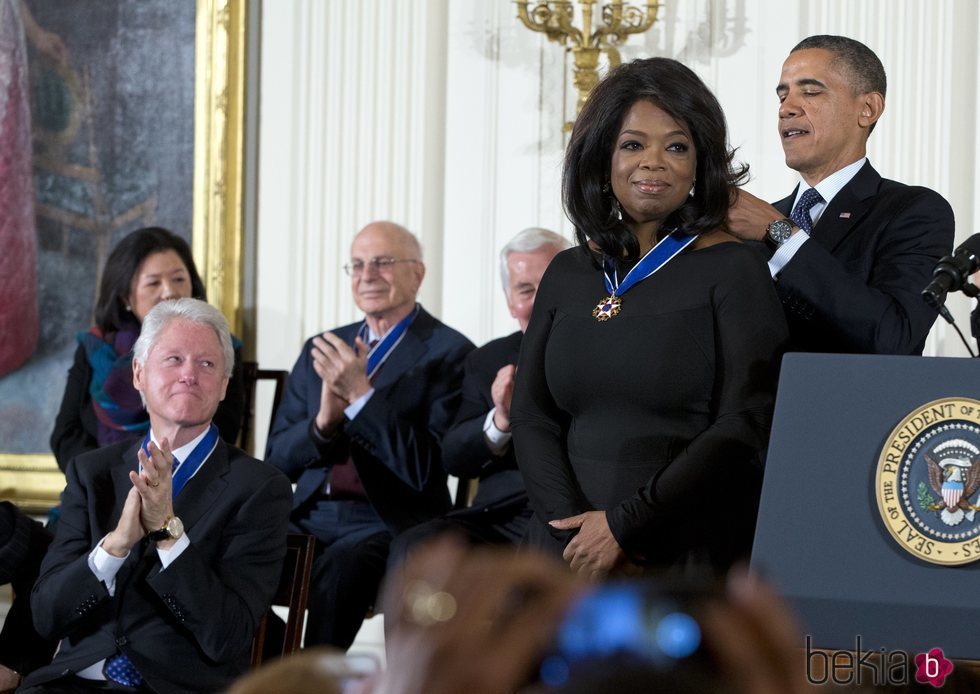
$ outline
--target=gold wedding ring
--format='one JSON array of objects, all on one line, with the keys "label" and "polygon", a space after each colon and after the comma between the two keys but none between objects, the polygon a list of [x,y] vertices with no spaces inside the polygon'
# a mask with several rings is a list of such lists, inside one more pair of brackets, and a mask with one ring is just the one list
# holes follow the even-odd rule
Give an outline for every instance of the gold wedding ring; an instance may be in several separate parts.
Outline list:
[{"label": "gold wedding ring", "polygon": [[444,591],[437,591],[428,583],[422,580],[416,580],[410,582],[406,587],[404,593],[405,616],[408,621],[422,627],[428,627],[450,620],[457,612],[457,602],[453,595]]}]

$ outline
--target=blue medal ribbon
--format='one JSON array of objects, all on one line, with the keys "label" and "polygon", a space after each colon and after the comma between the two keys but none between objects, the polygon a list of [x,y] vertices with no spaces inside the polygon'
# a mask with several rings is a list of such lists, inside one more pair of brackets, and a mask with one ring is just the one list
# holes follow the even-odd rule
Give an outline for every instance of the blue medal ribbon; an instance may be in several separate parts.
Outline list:
[{"label": "blue medal ribbon", "polygon": [[[175,462],[175,468],[172,474],[172,498],[176,498],[179,493],[213,451],[217,444],[219,436],[217,427],[212,423],[203,439],[198,443],[184,461]],[[151,440],[149,432],[141,445],[148,458],[150,454],[148,447]]]},{"label": "blue medal ribbon", "polygon": [[664,266],[674,257],[695,240],[696,236],[685,234],[679,231],[675,230],[658,242],[627,274],[623,281],[619,282],[614,260],[606,258],[604,265],[604,278],[606,288],[611,298],[625,294],[631,287],[646,279]]},{"label": "blue medal ribbon", "polygon": [[[419,307],[417,303],[414,310],[385,333],[368,353],[366,367],[366,372],[369,379],[373,379],[374,375],[387,359],[403,338],[406,331],[419,313]],[[364,343],[369,343],[369,328],[365,321],[358,330],[358,335]]]}]

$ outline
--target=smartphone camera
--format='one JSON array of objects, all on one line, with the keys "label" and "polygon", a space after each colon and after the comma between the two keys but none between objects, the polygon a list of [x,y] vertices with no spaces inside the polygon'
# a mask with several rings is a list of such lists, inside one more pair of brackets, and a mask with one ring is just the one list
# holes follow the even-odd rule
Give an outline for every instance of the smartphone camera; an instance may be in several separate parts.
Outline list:
[{"label": "smartphone camera", "polygon": [[695,674],[706,674],[710,667],[703,645],[702,630],[691,608],[704,590],[673,589],[649,581],[606,584],[585,595],[573,605],[559,627],[553,652],[542,661],[539,674],[540,683],[552,689],[563,689],[570,683],[582,680],[584,674],[591,680],[606,673],[613,679],[631,669],[637,674],[663,673],[687,670]]}]

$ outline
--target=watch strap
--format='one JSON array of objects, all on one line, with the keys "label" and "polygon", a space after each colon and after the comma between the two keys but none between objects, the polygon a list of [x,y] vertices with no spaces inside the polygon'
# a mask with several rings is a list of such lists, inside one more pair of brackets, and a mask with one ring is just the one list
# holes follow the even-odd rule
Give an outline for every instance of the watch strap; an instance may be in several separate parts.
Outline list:
[{"label": "watch strap", "polygon": [[767,248],[774,252],[780,248],[781,244],[777,243],[768,233],[764,234],[762,239],[764,243]]},{"label": "watch strap", "polygon": [[171,537],[168,529],[165,525],[164,527],[154,531],[150,532],[147,536],[150,541],[157,542],[165,540],[171,539]]}]

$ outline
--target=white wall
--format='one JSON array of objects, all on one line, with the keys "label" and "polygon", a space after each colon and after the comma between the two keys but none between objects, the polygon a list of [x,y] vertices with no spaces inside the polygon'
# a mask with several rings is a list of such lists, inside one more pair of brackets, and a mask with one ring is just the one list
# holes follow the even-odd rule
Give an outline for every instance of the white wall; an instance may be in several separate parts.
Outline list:
[{"label": "white wall", "polygon": [[[358,229],[376,218],[393,219],[420,233],[433,269],[441,267],[443,164],[446,83],[445,78],[446,10],[444,1],[406,0],[391,2],[376,0],[307,1],[266,3],[263,7],[260,100],[257,295],[259,358],[263,365],[283,367],[291,363],[303,339],[314,331],[353,320],[357,316],[341,266],[347,258],[350,240]],[[426,284],[422,300],[439,313],[438,270],[435,281]]]},{"label": "white wall", "polygon": [[[520,25],[511,0],[278,0],[264,3],[262,19],[257,266],[257,356],[263,367],[290,368],[306,336],[357,318],[341,268],[353,233],[370,220],[386,217],[404,224],[423,237],[428,271],[421,298],[429,309],[479,343],[514,329],[499,288],[495,253],[508,238],[525,226],[542,225],[570,235],[559,201],[559,169],[565,139],[560,124],[569,116],[574,95],[565,78],[562,49]],[[958,241],[973,231],[975,183],[978,9],[974,0],[672,0],[662,8],[661,19],[645,37],[630,39],[622,58],[662,55],[678,58],[697,71],[716,92],[728,115],[733,143],[752,168],[751,191],[770,200],[786,195],[795,183],[795,175],[785,168],[776,131],[775,83],[787,52],[802,37],[816,33],[843,33],[868,43],[881,57],[890,78],[886,112],[870,143],[870,158],[884,176],[934,188],[951,201],[958,219]],[[937,325],[926,353],[966,354],[950,331]],[[951,305],[966,328],[968,301],[956,296]]]}]

